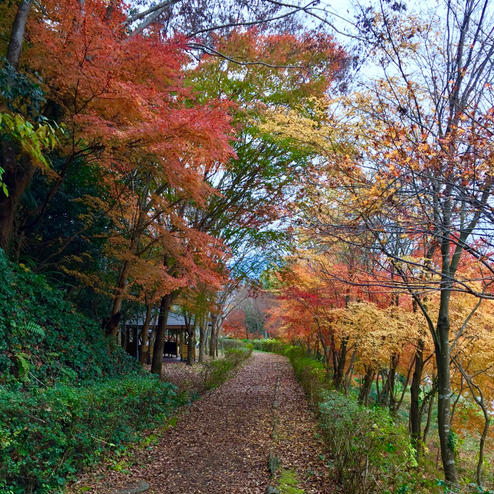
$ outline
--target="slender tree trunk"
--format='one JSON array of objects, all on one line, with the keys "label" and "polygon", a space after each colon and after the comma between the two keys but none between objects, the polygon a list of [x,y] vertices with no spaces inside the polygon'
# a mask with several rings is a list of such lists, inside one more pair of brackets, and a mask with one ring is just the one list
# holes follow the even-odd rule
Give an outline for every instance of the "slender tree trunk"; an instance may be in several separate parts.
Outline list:
[{"label": "slender tree trunk", "polygon": [[[121,267],[118,280],[114,292],[110,317],[105,321],[104,326],[106,335],[110,336],[110,335],[114,336],[117,334],[120,323],[122,303],[123,303],[128,282],[128,278],[131,265],[129,261],[124,261]],[[133,244],[130,249],[133,253]]]},{"label": "slender tree trunk", "polygon": [[155,374],[161,375],[163,356],[166,334],[166,329],[169,310],[174,297],[174,292],[166,295],[161,298],[160,307],[156,336],[153,353],[151,372]]},{"label": "slender tree trunk", "polygon": [[14,234],[14,229],[16,214],[23,194],[32,179],[35,170],[28,157],[24,156],[19,158],[19,151],[14,143],[4,141],[1,145],[1,160],[0,165],[5,171],[2,180],[5,184],[8,190],[8,197],[0,190],[0,246],[7,254],[10,250],[11,244]]},{"label": "slender tree trunk", "polygon": [[430,398],[427,415],[427,418],[423,433],[422,440],[422,444],[426,445],[426,442],[432,418],[432,413],[435,393],[433,393]]},{"label": "slender tree trunk", "polygon": [[338,359],[336,345],[334,334],[331,334],[330,340],[330,344],[332,361],[332,368],[333,376],[335,375],[338,363]]},{"label": "slender tree trunk", "polygon": [[368,400],[372,384],[375,374],[374,370],[370,369],[366,369],[366,373],[362,382],[359,394],[358,400],[360,404],[368,405]]},{"label": "slender tree trunk", "polygon": [[476,471],[476,479],[477,483],[481,488],[482,484],[482,468],[484,460],[484,452],[485,444],[489,430],[490,418],[488,411],[482,397],[482,401],[480,404],[483,413],[484,419],[484,425],[480,440],[479,447],[479,454]]},{"label": "slender tree trunk", "polygon": [[[0,190],[0,247],[8,253],[12,240],[16,214],[22,195],[32,179],[34,172],[34,168],[29,158],[25,156],[20,159],[18,158],[19,152],[16,145],[5,140],[2,144],[0,165],[4,170],[3,180],[8,190],[8,197]],[[13,23],[7,50],[7,60],[13,68],[17,69],[23,44],[25,28],[31,5],[33,0],[22,0],[19,4],[15,18]]]},{"label": "slender tree trunk", "polygon": [[217,320],[216,326],[215,345],[215,357],[218,358],[219,356],[220,336],[221,323],[220,325]]},{"label": "slender tree trunk", "polygon": [[216,336],[217,316],[213,314],[211,316],[211,329],[210,344],[209,353],[210,357],[215,358],[216,349],[217,347],[216,340]]},{"label": "slender tree trunk", "polygon": [[380,405],[381,404],[383,403],[383,399],[381,395],[379,384],[380,373],[379,371],[376,375],[375,380],[376,391],[377,397],[377,401]]},{"label": "slender tree trunk", "polygon": [[214,338],[215,340],[215,335],[214,328],[212,327],[210,332],[209,345],[209,356],[212,358],[214,358],[214,353],[215,343]]},{"label": "slender tree trunk", "polygon": [[152,362],[154,353],[154,347],[156,339],[157,332],[157,328],[156,319],[155,320],[155,324],[154,324],[152,333],[150,338],[149,345],[147,363],[149,366]]},{"label": "slender tree trunk", "polygon": [[484,426],[481,435],[479,445],[479,453],[476,470],[476,480],[479,487],[482,487],[482,468],[484,460],[484,452],[485,442],[488,434],[490,422],[491,419],[486,404],[485,404],[483,392],[479,386],[473,383],[472,379],[468,376],[458,363],[457,367],[460,371],[468,386],[474,400],[481,409],[484,419]]},{"label": "slender tree trunk", "polygon": [[[437,327],[438,344],[436,344],[437,377],[438,379],[438,431],[441,448],[441,456],[446,483],[455,486],[459,483],[455,464],[455,455],[451,438],[450,406],[451,402],[450,365],[449,334],[450,327],[448,314],[446,304],[441,304]],[[441,294],[442,299],[445,294]]]},{"label": "slender tree trunk", "polygon": [[345,374],[345,381],[344,385],[345,395],[348,395],[349,388],[353,377],[354,365],[356,358],[357,353],[357,349],[355,348],[354,347],[348,368]]},{"label": "slender tree trunk", "polygon": [[343,337],[341,342],[340,349],[337,356],[336,362],[336,366],[334,370],[333,383],[336,389],[340,390],[342,385],[345,368],[347,357],[347,353],[348,337]]},{"label": "slender tree trunk", "polygon": [[192,366],[195,362],[194,353],[195,355],[195,347],[196,339],[195,337],[196,323],[194,320],[194,324],[189,324],[187,328],[188,336],[188,347],[187,364]]},{"label": "slender tree trunk", "polygon": [[152,317],[152,304],[148,304],[146,307],[146,314],[144,324],[142,328],[141,335],[141,341],[139,355],[139,362],[143,365],[147,363],[149,352],[149,328],[151,323]]},{"label": "slender tree trunk", "polygon": [[391,413],[395,413],[396,409],[395,383],[396,379],[396,373],[397,367],[399,363],[399,356],[397,353],[393,353],[392,357],[391,355],[390,367],[386,384],[387,388],[388,396],[388,403],[389,409]]},{"label": "slender tree trunk", "polygon": [[199,327],[199,353],[198,360],[200,363],[204,362],[205,354],[206,342],[207,332],[205,328],[207,323],[207,319],[203,318],[200,322]]},{"label": "slender tree trunk", "polygon": [[[131,265],[130,260],[125,260],[121,267],[118,280],[114,292],[110,317],[105,322],[104,327],[107,335],[115,335],[117,334],[120,321],[122,304],[125,297]],[[135,254],[137,250],[142,227],[145,221],[146,215],[143,204],[143,200],[141,197],[136,204],[137,211],[135,220],[130,239],[130,243],[128,249],[131,254]],[[166,256],[164,258],[164,266],[167,262]]]},{"label": "slender tree trunk", "polygon": [[15,68],[17,68],[19,62],[24,36],[25,28],[30,9],[33,0],[22,0],[19,4],[12,28],[7,53],[7,61]]},{"label": "slender tree trunk", "polygon": [[423,368],[423,360],[424,340],[418,339],[417,348],[414,359],[415,363],[410,392],[411,401],[410,405],[409,420],[410,432],[413,445],[416,451],[417,460],[421,457],[423,449],[422,447],[421,432],[421,418],[419,398],[420,392],[420,386],[422,378]]}]

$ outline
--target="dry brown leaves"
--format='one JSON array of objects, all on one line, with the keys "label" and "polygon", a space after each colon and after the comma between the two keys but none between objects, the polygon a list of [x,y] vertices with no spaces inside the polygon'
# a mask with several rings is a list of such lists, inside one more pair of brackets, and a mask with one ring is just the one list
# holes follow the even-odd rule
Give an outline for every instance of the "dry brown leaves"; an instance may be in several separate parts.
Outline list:
[{"label": "dry brown leaves", "polygon": [[[323,457],[325,449],[316,438],[317,424],[309,409],[302,390],[295,380],[289,362],[283,357],[265,353],[254,353],[250,360],[226,383],[180,411],[177,424],[165,432],[153,447],[135,449],[124,472],[102,467],[81,477],[70,489],[69,493],[87,492],[95,494],[105,494],[115,489],[138,483],[142,479],[151,485],[149,493],[218,494],[236,493],[263,494],[270,481],[268,467],[269,451],[275,446],[282,461],[282,467],[295,470],[306,493],[327,493],[334,492]],[[275,386],[280,375],[277,440],[275,445],[271,436],[273,429]],[[187,380],[192,370],[185,370]],[[180,372],[179,367],[169,372]]]},{"label": "dry brown leaves", "polygon": [[302,388],[296,381],[289,361],[284,357],[272,355],[272,359],[277,362],[280,379],[280,384],[277,397],[279,403],[278,414],[279,420],[274,448],[281,461],[281,467],[296,472],[299,482],[298,487],[304,489],[304,494],[315,493],[334,493],[338,491],[330,477],[330,470],[328,464],[329,457],[321,438],[317,421],[309,406]]}]

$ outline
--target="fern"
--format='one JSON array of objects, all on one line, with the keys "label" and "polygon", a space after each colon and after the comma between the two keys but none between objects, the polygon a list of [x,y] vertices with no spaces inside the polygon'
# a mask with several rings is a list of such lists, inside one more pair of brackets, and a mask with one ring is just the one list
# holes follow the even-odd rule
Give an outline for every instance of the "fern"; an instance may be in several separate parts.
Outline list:
[{"label": "fern", "polygon": [[29,334],[33,336],[39,336],[40,338],[44,338],[45,336],[45,330],[39,325],[32,321],[28,321],[24,327],[24,330]]}]

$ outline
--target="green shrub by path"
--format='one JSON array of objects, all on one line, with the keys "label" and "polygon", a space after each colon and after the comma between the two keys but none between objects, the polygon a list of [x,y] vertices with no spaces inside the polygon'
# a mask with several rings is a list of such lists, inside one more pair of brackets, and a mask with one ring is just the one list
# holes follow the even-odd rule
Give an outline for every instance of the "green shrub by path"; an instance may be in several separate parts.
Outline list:
[{"label": "green shrub by path", "polygon": [[320,405],[320,420],[329,449],[333,458],[333,470],[345,493],[390,493],[425,492],[423,486],[419,487],[413,449],[410,442],[407,430],[392,419],[387,409],[378,407],[370,408],[359,404],[355,398],[333,390],[324,393]]},{"label": "green shrub by path", "polygon": [[246,348],[252,350],[254,349],[254,345],[252,343],[247,340],[237,339],[226,337],[221,339],[222,343],[222,344],[225,351],[228,350],[237,349],[242,348],[240,349],[244,349]]},{"label": "green shrub by path", "polygon": [[300,382],[306,393],[310,403],[313,407],[317,407],[321,399],[322,393],[331,387],[327,378],[327,374],[322,363],[310,357],[305,356],[304,350],[296,346],[287,346],[284,353],[289,359],[292,365],[296,378]]},{"label": "green shrub by path", "polygon": [[396,423],[387,410],[379,407],[371,408],[359,404],[354,396],[347,396],[340,392],[332,389],[322,362],[308,356],[302,347],[289,345],[269,338],[268,340],[255,340],[251,342],[257,350],[273,352],[288,357],[292,365],[296,377],[304,389],[310,402],[318,412],[319,420],[330,452],[333,458],[332,467],[336,478],[346,494],[381,494],[424,493],[429,492],[430,485],[420,474],[414,458],[414,452],[406,428]]},{"label": "green shrub by path", "polygon": [[126,443],[136,439],[139,431],[159,423],[178,402],[173,386],[145,373],[134,359],[107,340],[99,324],[78,313],[72,305],[64,300],[62,292],[50,286],[44,277],[35,274],[26,267],[9,262],[0,249],[0,494],[54,493],[58,491],[68,477],[78,470],[94,462],[109,448],[120,448]]},{"label": "green shrub by path", "polygon": [[204,384],[204,389],[211,389],[225,382],[233,369],[234,369],[249,357],[252,352],[252,347],[241,345],[234,347],[232,344],[229,349],[225,349],[225,357],[217,360],[212,360],[204,364],[205,371]]},{"label": "green shrub by path", "polygon": [[0,248],[0,385],[12,388],[25,388],[62,382],[69,384],[107,377],[140,372],[139,364],[122,350],[111,344],[104,336],[100,325],[77,312],[73,305],[64,300],[62,292],[50,286],[43,276],[37,275],[24,266],[18,266],[8,261]]},{"label": "green shrub by path", "polygon": [[278,340],[270,338],[266,338],[268,339],[246,340],[253,345],[256,350],[274,353],[280,354],[284,354],[287,348],[287,345],[283,343]]},{"label": "green shrub by path", "polygon": [[73,473],[95,461],[107,449],[121,447],[124,443],[138,439],[138,432],[160,423],[178,403],[173,385],[147,376],[129,376],[124,378],[112,378],[83,387],[60,385],[27,393],[15,391],[0,392],[0,492],[17,494],[26,493],[55,493]]}]

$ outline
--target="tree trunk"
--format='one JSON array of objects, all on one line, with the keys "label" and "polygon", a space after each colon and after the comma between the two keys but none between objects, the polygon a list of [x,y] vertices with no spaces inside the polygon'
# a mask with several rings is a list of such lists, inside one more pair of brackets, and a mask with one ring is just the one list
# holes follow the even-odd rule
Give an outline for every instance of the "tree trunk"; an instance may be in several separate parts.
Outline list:
[{"label": "tree trunk", "polygon": [[368,400],[373,380],[374,380],[375,372],[371,369],[367,369],[360,390],[358,400],[360,404],[368,405]]},{"label": "tree trunk", "polygon": [[216,334],[217,316],[213,314],[211,316],[211,328],[210,343],[209,354],[211,358],[215,358],[216,348],[217,348],[216,341]]},{"label": "tree trunk", "polygon": [[193,325],[189,323],[189,324],[187,328],[188,336],[188,347],[187,364],[192,366],[195,362],[194,356],[195,350],[195,345],[196,341],[195,336],[195,330],[196,326],[195,325],[195,320]]},{"label": "tree trunk", "polygon": [[117,334],[120,322],[122,305],[127,285],[128,276],[130,269],[130,261],[124,261],[120,270],[119,276],[112,301],[112,307],[110,317],[104,321],[105,334],[108,336],[114,336]]},{"label": "tree trunk", "polygon": [[479,453],[476,471],[476,480],[479,487],[482,487],[482,469],[484,461],[484,452],[485,444],[488,434],[489,429],[490,419],[489,413],[486,407],[482,397],[478,402],[481,407],[483,413],[484,419],[484,425],[479,444]]},{"label": "tree trunk", "polygon": [[13,24],[8,47],[7,52],[7,61],[15,68],[17,68],[22,48],[24,37],[24,33],[27,20],[32,2],[32,0],[22,0],[19,5]]},{"label": "tree trunk", "polygon": [[25,156],[18,160],[19,149],[12,143],[3,141],[2,144],[2,159],[0,165],[5,171],[2,179],[8,190],[8,197],[0,190],[0,246],[7,254],[10,250],[11,244],[14,234],[14,229],[16,214],[22,195],[31,181],[35,170],[30,162],[29,158]]},{"label": "tree trunk", "polygon": [[453,448],[450,415],[451,391],[450,377],[449,318],[447,312],[447,308],[441,303],[439,317],[437,325],[437,336],[439,341],[435,348],[437,365],[438,391],[438,431],[441,448],[441,456],[446,483],[454,486],[458,485],[458,478],[455,463],[455,453]]},{"label": "tree trunk", "polygon": [[344,387],[345,395],[348,395],[349,388],[353,377],[354,365],[356,358],[357,350],[358,349],[354,348],[350,362],[347,370],[345,374]]},{"label": "tree trunk", "polygon": [[151,364],[153,359],[154,351],[154,346],[156,341],[157,329],[157,324],[154,324],[153,330],[150,338],[148,351],[147,364]]},{"label": "tree trunk", "polygon": [[[110,316],[104,324],[106,335],[113,335],[117,334],[119,325],[122,304],[125,297],[131,265],[130,260],[125,260],[122,265],[116,287],[114,291],[112,303],[112,308]],[[142,203],[142,199],[139,199],[136,207],[138,208],[138,215],[132,230],[128,250],[130,254],[135,254],[137,250],[142,228],[146,217],[146,212],[143,207]],[[167,262],[167,258],[165,255],[163,263],[166,267]]]},{"label": "tree trunk", "polygon": [[[4,174],[2,180],[5,184],[8,190],[9,196],[0,191],[0,247],[8,252],[10,247],[14,231],[15,218],[20,199],[22,195],[32,179],[34,172],[34,168],[28,158],[24,156],[22,159],[18,160],[18,151],[13,143],[2,142],[2,153],[0,165],[4,170]],[[32,2],[32,0],[22,0],[19,4],[15,18],[13,23],[7,50],[7,60],[12,67],[16,70],[18,65],[23,43],[25,27]]]},{"label": "tree trunk", "polygon": [[375,380],[376,391],[377,397],[377,402],[382,405],[382,398],[379,385],[379,379],[381,374],[379,371],[376,375]]},{"label": "tree trunk", "polygon": [[169,310],[174,296],[174,292],[166,295],[161,298],[160,307],[160,311],[158,321],[157,330],[153,353],[151,372],[155,374],[161,375],[163,357],[166,335],[166,329]]},{"label": "tree trunk", "polygon": [[409,417],[409,424],[412,443],[416,451],[417,460],[419,460],[422,454],[421,423],[421,416],[419,399],[420,391],[420,386],[422,378],[423,368],[423,360],[424,340],[418,339],[417,348],[414,360],[415,362],[414,371],[410,391],[410,400],[411,398]]},{"label": "tree trunk", "polygon": [[146,314],[145,319],[141,333],[141,341],[139,355],[139,362],[143,365],[147,363],[149,352],[149,328],[151,323],[152,317],[152,304],[148,304],[146,307]]},{"label": "tree trunk", "polygon": [[423,433],[422,440],[422,444],[426,444],[427,437],[430,427],[432,417],[432,413],[434,401],[434,393],[433,393],[430,398],[428,409],[427,418]]},{"label": "tree trunk", "polygon": [[396,405],[395,387],[396,373],[397,367],[399,363],[399,356],[397,353],[393,353],[392,357],[391,355],[390,367],[386,384],[388,395],[388,403],[389,409],[391,413],[395,413]]},{"label": "tree trunk", "polygon": [[198,359],[199,363],[205,362],[204,361],[205,354],[206,340],[205,342],[206,338],[207,331],[206,333],[205,325],[206,321],[205,320],[201,320],[199,326],[199,354]]},{"label": "tree trunk", "polygon": [[221,326],[217,322],[216,326],[215,346],[215,357],[218,358],[219,356],[220,335],[220,333]]},{"label": "tree trunk", "polygon": [[336,389],[340,390],[342,385],[347,356],[348,337],[343,337],[341,342],[340,349],[337,355],[334,372],[333,379],[333,383]]}]

